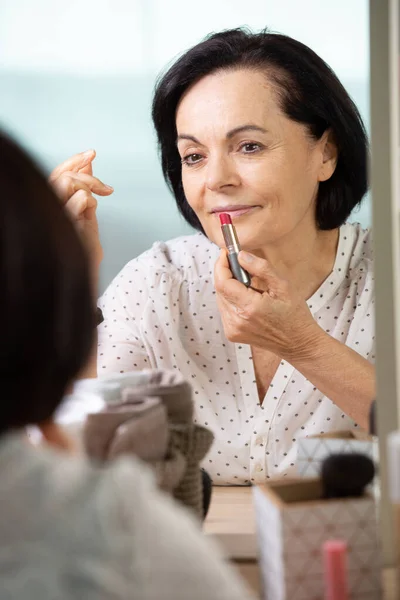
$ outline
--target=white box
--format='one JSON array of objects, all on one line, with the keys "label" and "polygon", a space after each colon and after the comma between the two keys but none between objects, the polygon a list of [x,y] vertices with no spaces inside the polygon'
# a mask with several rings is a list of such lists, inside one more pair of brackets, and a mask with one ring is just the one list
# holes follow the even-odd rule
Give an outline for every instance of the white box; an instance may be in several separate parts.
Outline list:
[{"label": "white box", "polygon": [[332,454],[343,453],[360,453],[365,455],[372,459],[376,465],[378,457],[378,443],[377,438],[359,430],[347,430],[306,437],[298,439],[297,444],[297,458],[296,465],[298,475],[302,477],[318,477],[320,473],[322,461]]}]

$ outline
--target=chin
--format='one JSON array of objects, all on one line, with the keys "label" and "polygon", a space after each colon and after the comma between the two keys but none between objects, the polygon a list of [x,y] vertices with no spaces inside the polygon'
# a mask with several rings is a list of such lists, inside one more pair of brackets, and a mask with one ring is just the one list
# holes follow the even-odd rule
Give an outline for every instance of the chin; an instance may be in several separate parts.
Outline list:
[{"label": "chin", "polygon": [[271,240],[266,227],[262,230],[258,225],[256,230],[251,230],[247,227],[242,227],[238,226],[236,226],[236,230],[240,246],[244,250],[251,252],[257,250],[270,243]]}]

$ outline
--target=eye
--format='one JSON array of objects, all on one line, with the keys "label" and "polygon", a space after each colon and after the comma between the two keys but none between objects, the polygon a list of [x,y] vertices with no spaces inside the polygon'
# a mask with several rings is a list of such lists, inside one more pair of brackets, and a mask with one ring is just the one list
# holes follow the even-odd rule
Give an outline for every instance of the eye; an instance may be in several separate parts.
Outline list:
[{"label": "eye", "polygon": [[249,142],[244,142],[240,147],[240,149],[244,151],[245,155],[246,154],[254,153],[259,151],[263,148],[262,147],[259,143]]},{"label": "eye", "polygon": [[190,166],[194,165],[198,163],[202,160],[203,156],[199,154],[194,153],[184,156],[181,161],[182,163],[187,165]]}]

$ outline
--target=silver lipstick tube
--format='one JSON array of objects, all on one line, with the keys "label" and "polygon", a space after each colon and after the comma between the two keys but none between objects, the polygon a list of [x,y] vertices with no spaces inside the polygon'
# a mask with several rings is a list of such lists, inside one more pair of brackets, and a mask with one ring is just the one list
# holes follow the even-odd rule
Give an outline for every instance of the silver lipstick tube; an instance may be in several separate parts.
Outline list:
[{"label": "silver lipstick tube", "polygon": [[238,255],[241,249],[234,226],[231,224],[223,224],[221,227],[226,247],[228,251],[228,259],[231,271],[234,278],[249,288],[251,281],[250,275],[241,266],[238,259]]}]

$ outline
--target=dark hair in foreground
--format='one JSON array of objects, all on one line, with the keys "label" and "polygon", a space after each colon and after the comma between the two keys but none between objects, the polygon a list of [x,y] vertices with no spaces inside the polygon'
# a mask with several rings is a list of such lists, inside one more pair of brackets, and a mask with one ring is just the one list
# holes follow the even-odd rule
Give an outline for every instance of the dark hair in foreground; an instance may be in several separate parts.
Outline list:
[{"label": "dark hair in foreground", "polygon": [[307,46],[289,37],[264,31],[255,34],[241,28],[213,34],[189,50],[175,62],[158,82],[153,101],[152,116],[157,134],[164,177],[175,197],[178,208],[186,221],[196,229],[202,230],[200,222],[186,200],[182,186],[180,157],[176,145],[177,132],[175,123],[177,107],[182,96],[189,87],[203,77],[218,71],[246,68],[265,72],[266,76],[276,87],[283,112],[292,120],[306,125],[310,135],[319,140],[327,129],[331,129],[339,152],[338,161],[335,172],[329,180],[320,183],[316,209],[316,222],[320,229],[329,230],[340,226],[346,221],[354,207],[360,203],[367,190],[367,166],[368,142],[364,126],[357,108],[336,76],[327,64]]},{"label": "dark hair in foreground", "polygon": [[73,225],[69,219],[59,200],[48,184],[45,177],[25,152],[0,130],[0,313],[2,321],[0,341],[0,381],[2,396],[0,408],[0,433],[29,424],[39,423],[51,418],[67,388],[84,365],[90,353],[95,325],[93,302],[90,286],[88,258]]}]

